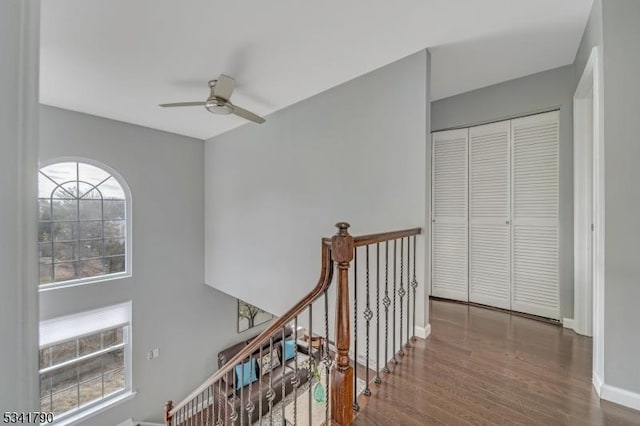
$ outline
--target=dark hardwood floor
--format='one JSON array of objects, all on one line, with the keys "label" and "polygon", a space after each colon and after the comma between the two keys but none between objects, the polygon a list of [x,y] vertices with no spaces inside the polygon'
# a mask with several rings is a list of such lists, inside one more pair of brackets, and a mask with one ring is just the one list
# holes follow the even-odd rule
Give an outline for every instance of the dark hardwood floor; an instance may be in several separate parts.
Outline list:
[{"label": "dark hardwood floor", "polygon": [[383,376],[383,385],[370,385],[373,395],[367,399],[355,420],[354,425],[463,425],[467,424],[504,425],[640,425],[640,413],[615,404],[599,400],[591,384],[591,340],[558,326],[483,308],[440,301],[431,301],[431,334],[427,340],[419,340],[397,366],[389,366],[394,372]]}]

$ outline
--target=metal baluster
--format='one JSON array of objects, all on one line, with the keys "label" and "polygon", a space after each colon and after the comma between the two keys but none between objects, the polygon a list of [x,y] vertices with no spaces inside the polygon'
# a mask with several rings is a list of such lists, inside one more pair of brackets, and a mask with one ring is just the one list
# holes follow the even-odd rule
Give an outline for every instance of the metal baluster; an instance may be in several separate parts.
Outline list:
[{"label": "metal baluster", "polygon": [[232,374],[233,380],[232,378],[233,386],[233,394],[232,398],[230,402],[231,408],[231,412],[229,418],[232,422],[236,422],[238,415],[235,409],[235,401],[237,397],[237,388],[236,379],[237,381],[236,375],[234,370],[232,370]]},{"label": "metal baluster", "polygon": [[[281,373],[282,377],[281,384],[281,401],[284,401],[286,390],[286,381],[284,377],[285,371],[285,327],[287,326],[283,326],[281,334],[282,336],[281,342],[282,350],[282,366]],[[285,405],[286,404],[282,403],[282,414],[283,423],[285,420]]]},{"label": "metal baluster", "polygon": [[411,283],[410,278],[410,239],[411,238],[407,237],[407,301],[406,312],[407,316],[406,333],[406,337],[405,348],[411,348],[411,343],[410,335],[411,337],[410,328],[411,323],[409,319],[410,317],[410,301],[411,297],[410,284]]},{"label": "metal baluster", "polygon": [[208,426],[213,425],[214,413],[214,407],[212,395],[213,393],[213,385],[212,385],[207,388],[207,414],[206,425]]},{"label": "metal baluster", "polygon": [[244,401],[245,403],[244,392],[245,374],[244,361],[241,361],[241,367],[240,390],[240,399],[239,408],[240,422],[240,426],[244,426]]},{"label": "metal baluster", "polygon": [[294,373],[291,379],[291,383],[293,387],[293,414],[294,424],[298,423],[297,422],[297,390],[299,382],[298,375],[297,349],[298,335],[298,318],[297,315],[294,319]]},{"label": "metal baluster", "polygon": [[205,426],[209,425],[208,424],[208,400],[209,402],[208,395],[208,390],[209,388],[207,386],[207,392],[203,391],[202,393],[202,397],[201,418],[201,424]]},{"label": "metal baluster", "polygon": [[417,248],[416,243],[416,237],[414,234],[413,239],[413,279],[411,283],[411,286],[413,290],[413,324],[412,341],[416,341],[415,331],[416,327],[416,291],[418,284],[416,277],[416,252]]},{"label": "metal baluster", "polygon": [[404,240],[402,237],[400,240],[400,287],[398,291],[400,298],[400,325],[399,329],[400,333],[399,348],[399,355],[404,356],[405,354],[403,350],[403,298],[405,294],[403,279],[403,270],[404,262],[403,264],[404,254]]},{"label": "metal baluster", "polygon": [[393,339],[392,347],[393,351],[393,355],[392,362],[395,364],[399,363],[396,357],[396,301],[397,267],[397,240],[394,240],[393,257],[393,325],[392,329]]},{"label": "metal baluster", "polygon": [[376,245],[376,373],[375,384],[381,384],[380,369],[380,356],[379,352],[380,336],[380,266],[379,268],[380,256],[379,257],[380,246],[378,242]]},{"label": "metal baluster", "polygon": [[203,404],[204,395],[202,392],[199,396],[200,400],[200,410],[198,410],[198,404],[196,399],[196,412],[200,414],[200,423],[202,426],[203,422],[203,414],[204,414],[202,410]]},{"label": "metal baluster", "polygon": [[[366,322],[366,348],[365,383],[364,396],[370,396],[371,392],[369,388],[369,370],[370,348],[370,322],[373,316],[373,314],[370,308],[370,276],[369,271],[370,267],[369,256],[369,245],[365,246],[366,260],[366,266],[365,270],[366,274],[366,307],[363,314]],[[357,393],[357,388],[355,390]]]},{"label": "metal baluster", "polygon": [[385,352],[383,372],[386,373],[391,373],[387,365],[388,361],[388,323],[389,307],[391,303],[388,293],[388,283],[389,273],[388,263],[389,243],[387,240],[385,243],[385,285],[383,303],[385,311],[385,333],[384,354]]},{"label": "metal baluster", "polygon": [[325,323],[325,338],[323,348],[324,353],[323,356],[323,361],[325,376],[325,425],[329,425],[329,391],[330,367],[332,362],[329,351],[329,331],[328,308],[328,294],[326,289],[324,292],[324,301]]},{"label": "metal baluster", "polygon": [[[225,419],[225,423],[227,423],[230,418],[230,416],[228,412],[229,404],[229,396],[228,398],[229,392],[229,384],[227,380],[225,380],[225,392],[224,405]],[[234,377],[236,375],[232,373]]]},{"label": "metal baluster", "polygon": [[218,419],[216,423],[216,426],[223,426],[222,417],[222,410],[223,396],[221,390],[221,381],[222,380],[218,381]]},{"label": "metal baluster", "polygon": [[[260,369],[259,379],[258,398],[258,403],[259,401],[258,408],[259,413],[258,424],[261,426],[262,424],[262,413],[263,409],[262,398],[262,388],[263,384],[262,377],[263,376],[262,371],[263,366],[261,364]],[[262,345],[261,343],[259,350],[259,358],[262,363],[263,354],[263,350]]]},{"label": "metal baluster", "polygon": [[311,363],[315,361],[313,350],[312,340],[313,332],[313,318],[312,309],[313,305],[312,302],[309,306],[309,363],[307,373],[307,382],[309,383],[308,400],[308,425],[311,426],[312,424],[312,372],[312,368]]},{"label": "metal baluster", "polygon": [[[275,391],[272,386],[272,381],[273,369],[271,369],[269,373],[269,388],[266,395],[269,405],[269,410],[270,426],[273,426],[273,402],[275,398]],[[270,338],[269,353],[273,355],[273,337]],[[284,370],[284,365],[283,368]]]},{"label": "metal baluster", "polygon": [[251,395],[252,395],[253,379],[255,375],[254,359],[252,353],[249,356],[249,387],[246,406],[247,415],[248,419],[247,421],[249,426],[251,425],[252,421],[252,414],[255,409],[255,405],[252,400]]},{"label": "metal baluster", "polygon": [[357,299],[358,277],[357,246],[354,249],[354,257],[353,261],[354,265],[354,315],[354,347],[353,345],[354,360],[353,377],[354,375],[353,390],[353,407],[354,411],[359,411],[359,405],[357,400],[358,396],[357,387],[357,378],[358,374],[357,370],[358,362],[358,343],[357,338],[358,334],[357,330],[358,318],[358,303]]}]

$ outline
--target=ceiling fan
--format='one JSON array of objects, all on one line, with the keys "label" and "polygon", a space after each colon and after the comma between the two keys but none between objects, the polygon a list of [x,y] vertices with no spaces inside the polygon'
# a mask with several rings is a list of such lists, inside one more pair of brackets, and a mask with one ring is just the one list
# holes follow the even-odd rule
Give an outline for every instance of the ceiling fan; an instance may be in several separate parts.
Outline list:
[{"label": "ceiling fan", "polygon": [[207,83],[210,89],[210,94],[206,101],[202,102],[187,102],[160,104],[161,107],[177,107],[200,106],[204,106],[209,112],[222,115],[233,114],[259,124],[264,123],[265,119],[245,109],[238,107],[229,101],[235,86],[235,80],[225,74],[221,74],[217,80],[212,80]]}]

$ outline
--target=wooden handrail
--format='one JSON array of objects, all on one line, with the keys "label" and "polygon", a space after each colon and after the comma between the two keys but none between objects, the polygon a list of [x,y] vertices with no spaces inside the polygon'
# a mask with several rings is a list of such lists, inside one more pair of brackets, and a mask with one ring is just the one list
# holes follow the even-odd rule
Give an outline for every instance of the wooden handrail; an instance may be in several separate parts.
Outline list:
[{"label": "wooden handrail", "polygon": [[421,234],[422,230],[421,228],[412,228],[403,230],[372,234],[354,237],[354,243],[356,247],[364,246],[372,244],[379,243]]},{"label": "wooden handrail", "polygon": [[169,416],[172,417],[182,408],[186,406],[195,398],[208,388],[220,380],[238,364],[247,358],[284,326],[290,322],[313,302],[324,293],[331,283],[333,275],[333,263],[331,260],[331,248],[323,242],[322,247],[322,260],[321,275],[315,288],[293,307],[275,321],[222,367],[192,392],[180,403],[172,406]]},{"label": "wooden handrail", "polygon": [[196,398],[216,383],[257,350],[277,332],[290,322],[308,307],[326,291],[332,282],[335,263],[339,271],[336,282],[336,288],[335,361],[332,367],[329,394],[331,401],[331,424],[346,425],[351,423],[353,416],[351,404],[353,397],[353,370],[349,356],[350,341],[349,276],[348,272],[356,247],[365,246],[404,238],[421,234],[421,228],[415,228],[353,237],[348,233],[349,223],[341,222],[336,225],[338,232],[332,237],[322,239],[321,252],[322,261],[320,278],[312,291],[273,323],[191,393],[179,404],[173,405],[171,401],[167,402],[165,413],[166,424],[170,425],[173,417]]}]

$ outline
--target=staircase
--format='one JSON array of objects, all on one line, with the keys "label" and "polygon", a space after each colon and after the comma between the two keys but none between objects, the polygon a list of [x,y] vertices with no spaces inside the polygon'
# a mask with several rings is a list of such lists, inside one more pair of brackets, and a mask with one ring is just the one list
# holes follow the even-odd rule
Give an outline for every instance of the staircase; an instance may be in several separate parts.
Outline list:
[{"label": "staircase", "polygon": [[[382,384],[384,373],[389,374],[388,362],[396,363],[415,339],[416,319],[416,236],[422,232],[419,228],[353,237],[348,233],[349,223],[337,223],[337,234],[321,241],[321,275],[314,289],[273,323],[227,363],[179,403],[167,402],[165,409],[166,426],[291,425],[350,425],[359,410],[362,399],[372,395],[370,383]],[[363,386],[363,397],[359,398],[358,389]]]}]

